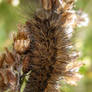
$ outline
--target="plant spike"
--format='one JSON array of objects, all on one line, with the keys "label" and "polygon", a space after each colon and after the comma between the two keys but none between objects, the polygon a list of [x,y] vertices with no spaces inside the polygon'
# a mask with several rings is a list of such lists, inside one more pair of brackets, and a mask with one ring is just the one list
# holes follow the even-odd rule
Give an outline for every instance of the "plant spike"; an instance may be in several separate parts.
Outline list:
[{"label": "plant spike", "polygon": [[62,80],[69,84],[74,85],[76,85],[76,82],[79,81],[82,76],[78,72],[79,68],[84,64],[82,64],[76,61],[79,55],[73,48],[73,46],[71,40],[72,34],[76,26],[84,25],[85,26],[83,23],[88,23],[88,18],[87,18],[83,20],[83,15],[84,13],[73,10],[73,8],[75,0],[41,0],[42,6],[42,8],[37,11],[33,14],[33,18],[32,19],[30,15],[30,20],[27,20],[25,24],[23,25],[18,25],[18,31],[16,36],[14,36],[13,48],[10,52],[7,48],[5,53],[0,56],[0,92],[3,92],[9,90],[9,92],[20,92],[24,80],[26,80],[26,84],[24,88],[23,92],[60,92],[59,88],[62,83],[62,81],[60,85],[60,80]]}]

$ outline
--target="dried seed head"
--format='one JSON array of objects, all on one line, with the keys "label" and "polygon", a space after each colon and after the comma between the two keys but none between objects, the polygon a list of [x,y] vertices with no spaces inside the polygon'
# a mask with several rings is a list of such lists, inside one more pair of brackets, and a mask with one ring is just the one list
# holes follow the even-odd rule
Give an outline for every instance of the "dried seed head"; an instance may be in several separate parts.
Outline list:
[{"label": "dried seed head", "polygon": [[[13,49],[10,53],[7,48],[6,50],[5,59],[1,56],[0,61],[0,67],[1,81],[0,88],[2,91],[0,90],[0,92],[3,92],[4,92],[3,85],[5,85],[5,87],[9,87],[11,90],[11,92],[20,92],[21,86],[25,77],[29,73],[29,77],[27,81],[26,85],[24,89],[24,92],[59,92],[58,89],[60,84],[59,81],[63,79],[68,83],[76,86],[76,82],[79,81],[82,76],[78,73],[79,68],[84,64],[78,63],[75,60],[77,59],[78,55],[76,51],[73,48],[70,38],[74,29],[80,21],[80,20],[84,18],[81,13],[76,12],[73,8],[73,4],[75,0],[40,0],[42,1],[43,9],[41,9],[35,13],[33,18],[32,19],[27,21],[25,25],[19,25],[18,28],[18,33],[14,37]],[[6,68],[5,65],[9,65]],[[80,17],[81,14],[81,19]]]}]

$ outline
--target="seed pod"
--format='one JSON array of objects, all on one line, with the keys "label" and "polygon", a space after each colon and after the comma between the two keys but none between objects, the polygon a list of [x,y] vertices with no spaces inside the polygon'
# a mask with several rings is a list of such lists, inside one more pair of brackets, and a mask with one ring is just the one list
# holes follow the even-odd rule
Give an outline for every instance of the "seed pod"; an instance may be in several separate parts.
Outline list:
[{"label": "seed pod", "polygon": [[4,81],[5,77],[6,76],[2,76],[4,75],[0,72],[0,92],[3,92],[8,89],[6,88],[8,87],[5,83],[5,79]]},{"label": "seed pod", "polygon": [[4,75],[3,77],[2,73],[0,73],[0,82],[4,82]]},{"label": "seed pod", "polygon": [[6,51],[7,53],[5,55],[5,60],[7,64],[12,65],[15,61],[13,54],[10,52],[9,51],[6,47]]},{"label": "seed pod", "polygon": [[26,51],[26,49],[27,51],[30,45],[30,40],[16,40],[14,44],[14,47],[17,52],[22,53]]},{"label": "seed pod", "polygon": [[14,89],[16,88],[17,79],[15,75],[9,70],[7,70],[6,73],[7,78],[8,82],[9,83],[11,88]]},{"label": "seed pod", "polygon": [[29,49],[30,45],[30,40],[28,36],[29,36],[29,33],[27,32],[28,30],[24,27],[26,26],[19,25],[18,28],[19,31],[16,38],[14,40],[14,50],[15,48],[16,52],[21,53],[23,53]]},{"label": "seed pod", "polygon": [[2,54],[0,57],[0,69],[2,66],[5,58],[5,54]]},{"label": "seed pod", "polygon": [[26,56],[23,60],[23,71],[24,73],[29,71],[28,70],[30,64],[30,60],[31,60],[30,56]]},{"label": "seed pod", "polygon": [[49,10],[52,8],[52,2],[51,4],[52,0],[42,0],[42,4],[44,9]]},{"label": "seed pod", "polygon": [[60,0],[40,0],[42,1],[42,5],[45,10],[57,9],[60,5]]}]

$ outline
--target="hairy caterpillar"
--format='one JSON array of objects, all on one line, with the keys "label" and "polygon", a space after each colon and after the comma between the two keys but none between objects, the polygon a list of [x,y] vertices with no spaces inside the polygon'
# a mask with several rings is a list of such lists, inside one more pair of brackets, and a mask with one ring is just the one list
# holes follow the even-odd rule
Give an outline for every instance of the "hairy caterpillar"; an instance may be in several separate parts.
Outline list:
[{"label": "hairy caterpillar", "polygon": [[24,25],[19,25],[18,27],[18,31],[17,35],[15,35],[13,44],[13,48],[10,52],[6,47],[6,53],[2,54],[0,58],[0,92],[3,92],[8,89],[12,92],[20,92],[23,80],[27,74],[27,73],[31,71],[25,87],[23,92],[59,92],[58,87],[59,87],[59,83],[57,83],[61,80],[63,80],[70,84],[76,85],[76,81],[80,80],[81,76],[77,70],[83,65],[80,63],[75,61],[78,56],[78,53],[74,50],[73,49],[71,39],[72,33],[77,24],[82,24],[80,23],[84,21],[80,21],[81,17],[82,16],[79,17],[77,12],[73,10],[73,5],[75,0],[41,0],[42,6],[43,7],[36,12],[35,12],[32,19],[28,20]]}]

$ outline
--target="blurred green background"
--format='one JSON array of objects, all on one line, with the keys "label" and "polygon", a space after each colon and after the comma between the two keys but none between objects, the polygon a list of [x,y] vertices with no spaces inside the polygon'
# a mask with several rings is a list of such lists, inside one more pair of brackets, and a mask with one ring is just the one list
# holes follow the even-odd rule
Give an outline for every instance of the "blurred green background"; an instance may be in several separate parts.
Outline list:
[{"label": "blurred green background", "polygon": [[[85,63],[86,64],[82,67],[81,67],[80,71],[84,76],[84,78],[79,82],[77,87],[70,86],[68,85],[64,85],[64,87],[62,87],[62,90],[65,92],[92,92],[92,24],[91,26],[92,22],[92,0],[78,0],[76,4],[76,9],[81,9],[87,13],[88,13],[90,21],[89,25],[88,26],[88,27],[79,28],[75,30],[76,37],[75,41],[76,39],[76,45],[78,50],[81,51],[82,54],[80,58],[79,57],[79,61],[81,61]],[[23,14],[20,13],[20,11],[22,8],[21,9],[19,8],[20,2],[19,0],[0,0],[0,50],[1,54],[3,52],[5,47],[10,47],[11,49],[12,39],[11,33],[13,32],[17,32],[17,25],[20,23],[25,21],[24,17],[26,17],[26,16],[25,14],[23,18]],[[34,3],[34,0],[30,0],[32,1],[32,11],[36,7]],[[31,10],[30,11],[31,13]]]}]

